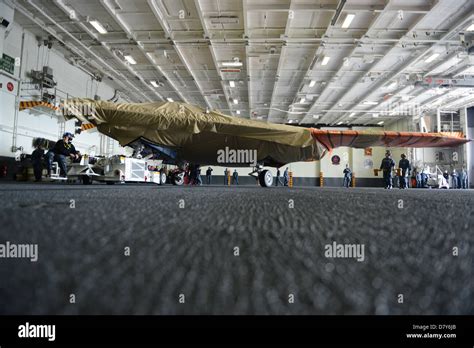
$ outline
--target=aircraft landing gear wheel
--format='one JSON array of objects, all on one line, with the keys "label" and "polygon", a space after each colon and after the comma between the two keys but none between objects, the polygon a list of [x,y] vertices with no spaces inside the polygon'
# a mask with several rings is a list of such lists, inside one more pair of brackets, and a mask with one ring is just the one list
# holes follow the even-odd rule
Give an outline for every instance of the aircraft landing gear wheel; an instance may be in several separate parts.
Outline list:
[{"label": "aircraft landing gear wheel", "polygon": [[160,175],[160,185],[161,185],[165,184],[167,179],[167,175],[163,172],[161,172]]},{"label": "aircraft landing gear wheel", "polygon": [[184,181],[184,173],[177,173],[179,174],[174,174],[172,180],[173,185],[175,185],[179,186],[183,185]]},{"label": "aircraft landing gear wheel", "polygon": [[271,187],[273,184],[273,177],[272,173],[268,170],[264,170],[258,175],[260,185],[263,187]]}]

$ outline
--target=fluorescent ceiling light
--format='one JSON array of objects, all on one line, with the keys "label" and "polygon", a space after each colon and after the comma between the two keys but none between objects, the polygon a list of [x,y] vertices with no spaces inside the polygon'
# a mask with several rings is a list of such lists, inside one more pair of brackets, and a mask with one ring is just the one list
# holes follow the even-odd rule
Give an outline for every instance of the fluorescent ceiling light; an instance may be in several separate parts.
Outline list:
[{"label": "fluorescent ceiling light", "polygon": [[342,28],[348,28],[355,17],[355,14],[347,14],[347,15],[342,25]]},{"label": "fluorescent ceiling light", "polygon": [[97,20],[93,20],[89,22],[100,34],[106,34],[107,32],[107,31],[103,25],[99,22]]},{"label": "fluorescent ceiling light", "polygon": [[336,124],[339,125],[343,124],[343,122],[341,121]]},{"label": "fluorescent ceiling light", "polygon": [[227,67],[241,67],[243,65],[242,62],[238,61],[228,61],[226,62],[222,62],[222,66]]},{"label": "fluorescent ceiling light", "polygon": [[311,80],[309,86],[311,88],[315,86],[316,81],[315,80]]},{"label": "fluorescent ceiling light", "polygon": [[474,31],[474,23],[473,23],[465,30],[468,31]]},{"label": "fluorescent ceiling light", "polygon": [[363,102],[363,105],[378,105],[378,102],[374,101],[367,101],[367,100]]},{"label": "fluorescent ceiling light", "polygon": [[402,95],[402,101],[406,102],[410,100],[410,96],[408,95]]},{"label": "fluorescent ceiling light", "polygon": [[234,104],[238,104],[238,99],[234,98],[233,101]]},{"label": "fluorescent ceiling light", "polygon": [[349,117],[353,117],[355,114],[355,112],[352,112],[349,116]]},{"label": "fluorescent ceiling light", "polygon": [[235,87],[235,82],[232,80],[230,81],[229,82],[230,87],[233,87],[231,88]]},{"label": "fluorescent ceiling light", "polygon": [[125,55],[124,57],[129,63],[133,65],[137,64],[136,60],[130,55]]},{"label": "fluorescent ceiling light", "polygon": [[323,65],[327,65],[330,59],[330,57],[328,56],[324,56],[324,57],[321,64],[321,65],[325,66]]},{"label": "fluorescent ceiling light", "polygon": [[240,113],[240,110],[237,110],[236,113],[240,115],[241,111]]},{"label": "fluorescent ceiling light", "polygon": [[376,124],[380,125],[384,124],[384,121],[381,121]]},{"label": "fluorescent ceiling light", "polygon": [[300,104],[306,103],[304,102],[306,101],[305,97],[302,97],[300,100]]},{"label": "fluorescent ceiling light", "polygon": [[397,82],[395,81],[394,81],[387,86],[388,89],[392,89],[396,87],[397,86]]},{"label": "fluorescent ceiling light", "polygon": [[377,113],[373,113],[372,117],[373,115],[373,118],[378,118],[379,116],[379,114]]},{"label": "fluorescent ceiling light", "polygon": [[319,119],[319,115],[313,115],[314,120],[315,119]]},{"label": "fluorescent ceiling light", "polygon": [[159,86],[157,82],[153,80],[154,81],[150,81],[150,83],[153,87],[158,88]]},{"label": "fluorescent ceiling light", "polygon": [[173,99],[168,97],[167,100],[169,102],[174,102],[174,100]]},{"label": "fluorescent ceiling light", "polygon": [[429,63],[435,60],[440,54],[439,53],[435,53],[433,54],[424,61],[427,63]]}]

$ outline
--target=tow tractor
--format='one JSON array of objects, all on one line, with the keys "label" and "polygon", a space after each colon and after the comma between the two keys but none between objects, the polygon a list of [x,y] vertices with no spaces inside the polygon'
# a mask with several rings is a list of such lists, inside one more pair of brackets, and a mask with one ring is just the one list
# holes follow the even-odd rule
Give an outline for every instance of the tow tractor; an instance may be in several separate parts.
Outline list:
[{"label": "tow tractor", "polygon": [[54,181],[73,181],[79,179],[83,184],[87,185],[92,183],[92,180],[98,180],[101,176],[101,169],[97,162],[97,158],[86,156],[88,155],[83,155],[79,163],[68,163],[67,165],[68,169],[67,173],[67,177],[60,177],[60,168],[58,162],[52,162],[51,174],[50,178]]},{"label": "tow tractor", "polygon": [[166,183],[167,177],[163,170],[148,170],[148,161],[144,159],[130,158],[124,156],[116,155],[107,158],[101,157],[89,157],[85,154],[79,163],[68,163],[68,168],[67,177],[61,177],[58,162],[53,162],[51,176],[51,180],[56,181],[72,181],[80,179],[84,185],[91,184],[93,180],[107,183],[105,184],[125,183],[130,182],[145,183],[149,182],[161,185]]},{"label": "tow tractor", "polygon": [[167,179],[166,173],[162,170],[158,171],[148,169],[148,160],[133,158],[128,158],[124,156],[116,155],[111,157],[104,159],[103,168],[103,174],[100,179],[108,184],[131,182],[149,182],[161,185],[166,183]]}]

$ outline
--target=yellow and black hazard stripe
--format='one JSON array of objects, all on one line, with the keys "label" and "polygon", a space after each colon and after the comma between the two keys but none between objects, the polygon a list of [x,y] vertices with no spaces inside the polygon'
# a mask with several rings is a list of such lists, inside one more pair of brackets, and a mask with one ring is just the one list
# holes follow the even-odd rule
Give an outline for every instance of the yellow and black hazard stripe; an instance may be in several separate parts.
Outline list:
[{"label": "yellow and black hazard stripe", "polygon": [[46,107],[56,111],[60,109],[59,108],[53,104],[42,101],[21,101],[19,106],[19,110],[21,111],[27,109],[34,108],[40,106]]},{"label": "yellow and black hazard stripe", "polygon": [[90,123],[83,123],[81,126],[81,131],[86,131],[92,129],[96,127],[94,124]]}]

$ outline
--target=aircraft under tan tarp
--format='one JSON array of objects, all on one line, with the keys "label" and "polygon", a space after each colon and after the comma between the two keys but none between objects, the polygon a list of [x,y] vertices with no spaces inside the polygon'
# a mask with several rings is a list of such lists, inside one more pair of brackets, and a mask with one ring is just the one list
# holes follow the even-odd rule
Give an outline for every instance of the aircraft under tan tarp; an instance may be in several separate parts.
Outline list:
[{"label": "aircraft under tan tarp", "polygon": [[[67,118],[74,117],[85,123],[95,125],[100,132],[116,140],[123,146],[128,146],[150,152],[157,158],[169,163],[178,164],[187,162],[204,165],[216,165],[237,167],[251,165],[245,162],[220,162],[218,154],[218,150],[231,149],[237,151],[256,151],[258,164],[264,166],[279,167],[290,162],[318,160],[328,151],[340,146],[362,148],[374,146],[395,147],[447,147],[456,146],[469,141],[460,134],[375,131],[331,130],[323,130],[270,123],[229,116],[216,111],[211,111],[189,104],[174,102],[140,103],[117,103],[84,99],[68,100],[63,106]],[[84,110],[91,111],[84,114]]]}]

